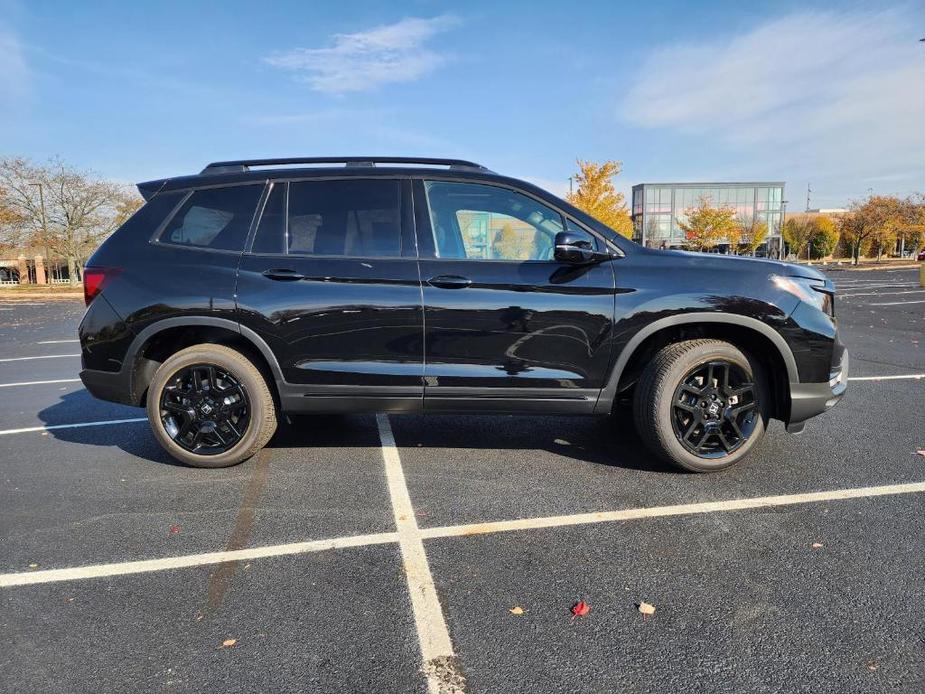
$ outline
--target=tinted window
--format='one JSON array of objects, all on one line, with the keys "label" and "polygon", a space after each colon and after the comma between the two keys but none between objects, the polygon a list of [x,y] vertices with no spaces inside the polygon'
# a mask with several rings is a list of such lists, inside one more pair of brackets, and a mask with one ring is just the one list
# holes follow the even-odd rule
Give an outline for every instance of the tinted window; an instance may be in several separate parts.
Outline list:
[{"label": "tinted window", "polygon": [[287,183],[274,183],[263,210],[253,243],[252,252],[259,253],[280,254],[285,252],[284,240],[285,236],[285,218],[286,193]]},{"label": "tinted window", "polygon": [[400,186],[398,180],[341,180],[337,181],[310,181],[290,183],[287,227],[288,253],[295,254],[365,257],[396,257],[401,255]]},{"label": "tinted window", "polygon": [[503,188],[487,185],[430,181],[425,183],[437,255],[442,258],[491,259],[516,261],[531,260],[551,260],[553,256],[555,234],[563,230],[562,217],[554,210],[525,195]]},{"label": "tinted window", "polygon": [[263,189],[262,185],[248,185],[199,190],[195,190],[170,221],[160,238],[161,242],[204,248],[231,250],[242,250],[259,199]]}]

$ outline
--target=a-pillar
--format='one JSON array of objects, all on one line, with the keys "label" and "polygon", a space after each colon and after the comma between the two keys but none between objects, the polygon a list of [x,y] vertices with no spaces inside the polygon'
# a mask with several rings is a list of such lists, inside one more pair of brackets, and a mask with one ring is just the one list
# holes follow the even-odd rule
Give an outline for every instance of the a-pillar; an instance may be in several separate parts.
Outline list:
[{"label": "a-pillar", "polygon": [[48,283],[45,266],[44,259],[40,254],[35,257],[35,270],[36,284],[44,285]]}]

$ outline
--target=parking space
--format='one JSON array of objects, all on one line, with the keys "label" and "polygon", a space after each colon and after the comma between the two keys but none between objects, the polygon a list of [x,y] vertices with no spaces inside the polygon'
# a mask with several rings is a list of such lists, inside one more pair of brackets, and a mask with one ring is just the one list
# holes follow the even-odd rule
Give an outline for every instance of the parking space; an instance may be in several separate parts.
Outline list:
[{"label": "parking space", "polygon": [[[83,309],[79,302],[3,303],[0,319],[0,624],[8,645],[0,659],[0,680],[13,691],[124,691],[128,681],[136,691],[502,691],[921,691],[925,683],[925,462],[922,418],[925,402],[925,294],[918,294],[916,269],[858,272],[833,268],[842,336],[852,353],[852,382],[844,402],[793,437],[775,422],[758,453],[738,467],[713,475],[679,474],[651,460],[629,426],[607,420],[559,417],[349,416],[299,417],[283,424],[266,452],[238,467],[213,471],[177,466],[153,441],[141,410],[95,401],[75,381],[80,364],[73,335]],[[580,599],[592,606],[587,616],[573,617],[569,610]],[[636,607],[643,600],[657,607],[647,618]]]}]

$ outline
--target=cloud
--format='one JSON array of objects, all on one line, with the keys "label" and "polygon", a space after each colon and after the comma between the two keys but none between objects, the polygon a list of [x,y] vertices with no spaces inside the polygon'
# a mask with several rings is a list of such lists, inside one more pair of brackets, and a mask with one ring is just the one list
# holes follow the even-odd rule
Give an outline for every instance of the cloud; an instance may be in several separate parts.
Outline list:
[{"label": "cloud", "polygon": [[28,94],[29,82],[29,71],[22,46],[13,33],[0,25],[0,108],[5,109],[15,106],[17,101],[22,99]]},{"label": "cloud", "polygon": [[406,18],[394,24],[379,26],[366,31],[348,34],[334,34],[332,47],[324,48],[298,48],[273,54],[263,59],[270,65],[297,73],[317,91],[339,94],[369,90],[384,84],[413,81],[435,70],[446,62],[446,56],[423,47],[429,39],[458,25],[459,20],[449,14],[428,19]]},{"label": "cloud", "polygon": [[658,49],[645,60],[621,104],[621,117],[637,126],[668,130],[721,143],[739,154],[779,166],[787,172],[812,172],[848,180],[880,175],[920,176],[925,152],[925,46],[918,41],[920,20],[902,9],[882,12],[796,13],[758,26],[746,33],[716,41],[669,46]]}]

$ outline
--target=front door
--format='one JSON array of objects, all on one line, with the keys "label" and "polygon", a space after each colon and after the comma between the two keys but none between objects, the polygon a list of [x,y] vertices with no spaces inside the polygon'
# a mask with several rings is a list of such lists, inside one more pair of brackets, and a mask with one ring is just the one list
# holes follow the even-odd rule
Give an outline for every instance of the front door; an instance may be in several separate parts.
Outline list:
[{"label": "front door", "polygon": [[425,410],[524,410],[535,406],[565,412],[591,412],[603,385],[609,361],[614,309],[614,276],[611,262],[579,266],[562,264],[553,259],[555,233],[565,229],[586,234],[594,247],[603,250],[603,241],[533,196],[503,186],[444,180],[415,181],[416,222],[424,302],[425,342]]},{"label": "front door", "polygon": [[243,256],[238,279],[238,302],[241,324],[256,331],[268,343],[278,359],[285,381],[289,409],[320,410],[356,409],[361,402],[374,410],[420,409],[423,392],[423,330],[420,285],[411,219],[410,182],[401,178],[351,178],[275,182],[270,190],[250,250]]}]

